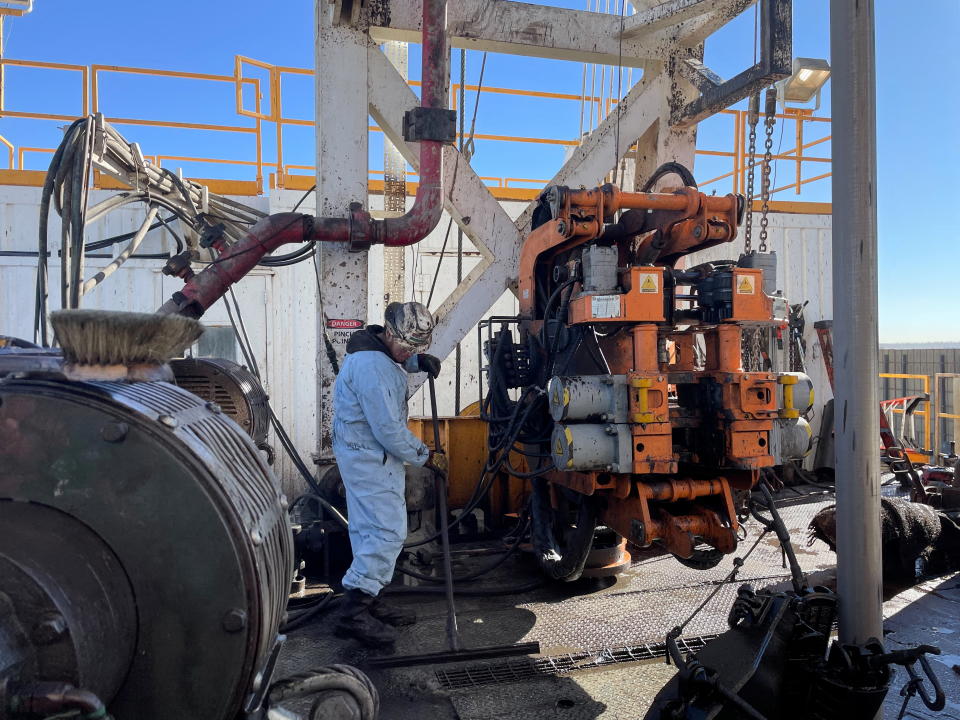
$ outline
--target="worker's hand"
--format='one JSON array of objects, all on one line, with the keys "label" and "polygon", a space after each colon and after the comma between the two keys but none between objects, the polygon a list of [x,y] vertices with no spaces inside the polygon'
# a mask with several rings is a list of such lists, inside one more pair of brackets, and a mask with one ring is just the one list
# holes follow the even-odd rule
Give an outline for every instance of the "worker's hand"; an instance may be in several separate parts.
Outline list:
[{"label": "worker's hand", "polygon": [[421,353],[417,355],[417,367],[420,372],[427,372],[435,379],[439,376],[441,365],[441,361],[433,355]]},{"label": "worker's hand", "polygon": [[436,471],[446,475],[448,471],[448,462],[446,456],[443,452],[438,452],[431,450],[425,466]]}]

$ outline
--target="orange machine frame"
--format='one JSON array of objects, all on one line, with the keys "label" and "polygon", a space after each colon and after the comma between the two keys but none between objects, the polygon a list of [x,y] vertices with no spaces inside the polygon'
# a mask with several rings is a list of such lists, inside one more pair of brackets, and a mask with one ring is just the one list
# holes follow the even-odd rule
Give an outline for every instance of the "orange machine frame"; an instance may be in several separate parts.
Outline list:
[{"label": "orange machine frame", "polygon": [[[666,264],[627,267],[618,274],[621,291],[614,295],[578,294],[576,284],[568,308],[567,323],[629,327],[629,333],[606,338],[600,343],[612,374],[627,375],[633,455],[632,474],[551,470],[546,479],[586,495],[605,493],[600,520],[641,547],[657,541],[680,557],[690,557],[701,539],[726,553],[735,550],[738,526],[732,489],[749,489],[758,481],[760,469],[774,464],[768,441],[776,413],[776,375],[743,372],[741,353],[741,326],[772,322],[772,301],[763,293],[763,270],[736,267],[732,274],[732,316],[719,323],[676,327],[669,323],[664,299],[673,268]],[[735,239],[743,199],[736,195],[710,196],[689,187],[661,193],[627,193],[609,185],[587,190],[562,190],[551,218],[529,234],[521,251],[519,271],[519,303],[522,326],[529,332],[539,332],[542,322],[536,304],[537,266],[598,237],[619,209],[655,210],[668,219],[660,226],[661,256],[675,259],[693,251]],[[674,427],[712,422],[723,426],[725,469],[697,465],[697,456],[683,458],[691,476],[677,474],[682,460],[674,446]],[[719,387],[723,417],[703,417],[667,403],[670,388],[686,383],[693,386],[707,382]],[[706,349],[705,365],[697,370],[692,352],[696,334],[703,335]],[[660,351],[666,341],[673,342],[673,360]],[[648,233],[639,243],[653,242],[653,233]]]}]

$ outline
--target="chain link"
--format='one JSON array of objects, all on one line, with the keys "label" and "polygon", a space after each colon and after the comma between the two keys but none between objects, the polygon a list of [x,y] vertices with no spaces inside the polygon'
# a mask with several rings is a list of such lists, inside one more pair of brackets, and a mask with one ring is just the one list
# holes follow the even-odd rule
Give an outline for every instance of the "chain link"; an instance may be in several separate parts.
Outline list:
[{"label": "chain link", "polygon": [[759,119],[759,94],[754,94],[750,100],[748,116],[749,130],[749,143],[747,163],[748,168],[746,194],[746,214],[744,230],[745,234],[744,253],[749,254],[752,248],[752,229],[754,192],[755,182],[756,130]]},{"label": "chain link", "polygon": [[765,149],[762,167],[761,208],[759,253],[767,253],[768,223],[769,201],[771,192],[770,183],[772,164],[772,152],[774,128],[776,121],[776,90],[771,88],[766,91],[765,123]]}]

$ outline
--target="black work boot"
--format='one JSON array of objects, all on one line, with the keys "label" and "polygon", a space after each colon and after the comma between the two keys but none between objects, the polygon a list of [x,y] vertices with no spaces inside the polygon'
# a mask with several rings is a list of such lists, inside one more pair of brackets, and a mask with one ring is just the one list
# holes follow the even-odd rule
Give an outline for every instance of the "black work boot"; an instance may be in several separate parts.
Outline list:
[{"label": "black work boot", "polygon": [[342,615],[335,629],[335,634],[339,637],[355,638],[366,646],[380,648],[392,645],[396,639],[396,633],[393,629],[374,617],[370,610],[376,598],[358,590],[350,589],[344,594]]},{"label": "black work boot", "polygon": [[414,611],[405,609],[387,602],[383,600],[382,595],[374,598],[373,602],[369,609],[371,615],[382,622],[395,627],[413,625],[416,621],[417,617]]}]

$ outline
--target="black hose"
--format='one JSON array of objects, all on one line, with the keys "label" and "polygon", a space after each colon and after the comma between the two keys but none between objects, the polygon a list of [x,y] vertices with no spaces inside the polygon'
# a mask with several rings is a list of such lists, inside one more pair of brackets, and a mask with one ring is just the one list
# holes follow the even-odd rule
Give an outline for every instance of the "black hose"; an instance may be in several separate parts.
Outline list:
[{"label": "black hose", "polygon": [[[137,230],[109,237],[99,241],[85,244],[84,249],[85,252],[100,250],[126,240],[132,239],[140,230]],[[178,218],[175,214],[165,219],[158,216],[158,220],[148,228],[148,232],[165,226],[177,240],[180,241],[179,236],[170,229],[167,223]],[[182,249],[182,245],[178,241],[178,251]]]},{"label": "black hose", "polygon": [[686,186],[697,188],[698,186],[694,177],[689,169],[680,163],[671,161],[664,163],[657,168],[641,189],[641,192],[650,192],[658,180],[664,176],[670,174],[674,174],[678,175]]},{"label": "black hose", "polygon": [[[453,582],[458,584],[471,581],[500,567],[516,552],[530,524],[528,512],[525,510],[516,530],[516,536],[513,542],[500,555],[495,561],[463,576],[453,578]],[[398,565],[397,570],[411,577],[428,582],[445,583],[445,577],[428,576]]]},{"label": "black hose", "polygon": [[329,592],[319,601],[313,606],[305,610],[300,614],[280,626],[279,632],[286,633],[298,628],[302,626],[314,618],[328,607],[333,597],[333,593]]},{"label": "black hose", "polygon": [[60,169],[66,149],[78,126],[87,121],[84,117],[73,122],[67,130],[64,139],[55,151],[46,175],[41,195],[39,225],[38,261],[35,306],[34,341],[39,341],[42,346],[48,346],[46,319],[48,306],[47,272],[49,211],[52,196],[56,185],[55,181]]},{"label": "black hose", "polygon": [[[311,695],[333,691],[343,692],[353,697],[359,710],[358,720],[377,720],[380,708],[380,698],[376,688],[366,675],[354,667],[345,665],[332,665],[311,670],[279,681],[271,686],[267,699],[269,707]],[[316,712],[319,698],[310,712],[310,717],[320,717]]]}]

